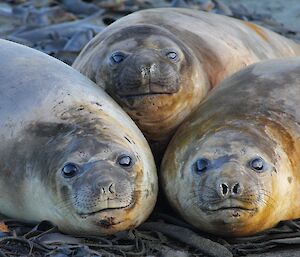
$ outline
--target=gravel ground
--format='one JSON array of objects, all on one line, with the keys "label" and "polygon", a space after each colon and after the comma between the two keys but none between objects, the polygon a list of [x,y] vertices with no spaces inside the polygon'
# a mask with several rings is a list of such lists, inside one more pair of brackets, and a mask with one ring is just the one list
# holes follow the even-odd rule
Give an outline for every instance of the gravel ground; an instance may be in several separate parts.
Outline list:
[{"label": "gravel ground", "polygon": [[244,5],[250,13],[254,13],[259,14],[266,17],[270,16],[276,21],[284,25],[284,27],[294,31],[300,32],[300,0],[223,0],[222,2],[229,6],[235,6]]}]

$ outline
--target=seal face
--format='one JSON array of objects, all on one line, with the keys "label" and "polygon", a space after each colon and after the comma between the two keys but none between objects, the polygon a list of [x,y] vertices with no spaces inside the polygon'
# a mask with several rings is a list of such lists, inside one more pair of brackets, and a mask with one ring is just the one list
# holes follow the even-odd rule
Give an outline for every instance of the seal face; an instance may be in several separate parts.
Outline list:
[{"label": "seal face", "polygon": [[[167,99],[173,99],[181,89],[180,84],[182,80],[187,78],[190,71],[187,64],[191,62],[189,57],[188,50],[182,43],[166,30],[154,26],[136,25],[116,32],[103,41],[101,45],[109,45],[109,49],[102,47],[98,54],[102,57],[97,58],[97,64],[93,65],[97,67],[94,80],[100,86],[105,81],[104,87],[110,95],[114,97],[117,102],[119,102],[126,111],[131,112],[137,110],[133,117],[137,118],[140,117],[141,113],[147,114],[153,119],[153,112],[159,109],[164,113],[157,121],[167,116],[164,112],[169,113]],[[180,92],[183,96],[185,94]]]},{"label": "seal face", "polygon": [[[5,63],[0,72],[0,135],[1,140],[0,155],[0,187],[2,191],[0,202],[0,212],[4,215],[26,221],[37,222],[47,219],[57,225],[61,231],[81,235],[105,235],[136,227],[148,217],[155,205],[157,194],[157,181],[155,165],[150,149],[143,135],[126,113],[100,88],[72,68],[40,52],[0,39],[0,46],[6,51],[0,51],[1,62]],[[41,77],[45,83],[40,85]]]},{"label": "seal face", "polygon": [[[42,151],[38,157],[47,156],[47,158],[57,161],[52,168],[50,188],[57,199],[62,199],[56,203],[58,211],[68,211],[77,221],[76,226],[68,224],[68,231],[74,233],[80,233],[76,227],[79,224],[90,223],[94,225],[90,229],[89,233],[97,234],[97,229],[103,230],[110,233],[115,231],[118,227],[122,227],[131,219],[130,210],[136,208],[140,201],[140,186],[146,186],[141,180],[141,168],[143,163],[139,160],[140,156],[136,154],[125,139],[119,138],[117,134],[110,138],[102,132],[99,136],[95,130],[92,135],[88,135],[83,129],[74,129],[64,138],[55,138],[46,146],[52,151]],[[65,221],[60,221],[56,223],[62,226],[66,226]],[[147,193],[150,194],[152,189],[149,188]],[[55,155],[51,152],[55,149]]]},{"label": "seal face", "polygon": [[300,218],[300,208],[298,191],[300,186],[299,173],[300,162],[299,157],[300,146],[299,142],[300,128],[299,102],[297,97],[300,92],[299,82],[300,78],[299,70],[300,64],[299,58],[289,59],[268,61],[252,65],[223,81],[221,85],[212,91],[210,95],[178,130],[172,139],[163,158],[160,175],[162,186],[170,203],[186,221],[201,230],[211,233],[224,236],[248,236],[272,227],[282,220]]},{"label": "seal face", "polygon": [[103,32],[98,34],[82,51],[75,61],[73,67],[105,89],[122,107],[133,119],[149,141],[158,163],[169,140],[177,128],[190,113],[194,111],[202,100],[212,88],[225,78],[247,65],[266,59],[278,58],[299,55],[300,49],[295,43],[267,30],[253,24],[218,15],[204,13],[199,11],[177,8],[161,8],[157,9],[140,11],[124,17],[107,27]]},{"label": "seal face", "polygon": [[237,234],[249,227],[254,223],[264,222],[263,215],[261,220],[258,219],[259,214],[274,208],[272,175],[276,170],[276,165],[268,155],[260,150],[259,145],[255,145],[251,136],[235,131],[225,130],[207,136],[197,143],[197,148],[187,150],[191,154],[187,158],[187,165],[182,167],[181,173],[181,183],[191,185],[186,188],[185,194],[189,195],[185,202],[181,202],[182,208],[188,210],[185,217],[196,226],[201,229],[207,230],[212,233],[226,235]]},{"label": "seal face", "polygon": [[[173,131],[179,122],[181,122],[201,98],[202,90],[195,91],[195,87],[193,83],[187,83],[187,81],[192,81],[191,74],[196,72],[193,70],[199,65],[192,52],[184,43],[171,33],[165,29],[152,25],[135,25],[118,30],[104,39],[99,46],[99,50],[96,55],[92,57],[93,61],[93,69],[90,78],[107,91],[137,123],[151,144],[156,156],[160,153],[160,160],[164,148],[161,143],[169,138],[170,131]],[[182,98],[184,98],[188,101],[182,104]],[[174,126],[174,121],[176,115],[176,126]],[[200,97],[191,98],[192,95]],[[154,123],[157,128],[153,129]],[[201,69],[199,66],[199,74]],[[169,133],[165,133],[166,129]]]},{"label": "seal face", "polygon": [[[109,92],[119,98],[124,98],[125,100],[132,99],[132,103],[140,96],[159,96],[159,94],[172,94],[178,92],[180,79],[178,73],[181,68],[184,56],[180,48],[167,38],[159,35],[153,35],[149,37],[147,32],[135,38],[136,42],[134,43],[132,39],[123,38],[122,43],[125,47],[112,47],[112,52],[105,58],[109,58],[107,67],[101,67],[103,73],[108,71],[110,73],[111,83],[108,87]],[[132,49],[127,48],[131,43]],[[142,45],[144,46],[149,45],[149,47],[138,47]],[[97,79],[96,77],[96,82],[101,82]]]}]

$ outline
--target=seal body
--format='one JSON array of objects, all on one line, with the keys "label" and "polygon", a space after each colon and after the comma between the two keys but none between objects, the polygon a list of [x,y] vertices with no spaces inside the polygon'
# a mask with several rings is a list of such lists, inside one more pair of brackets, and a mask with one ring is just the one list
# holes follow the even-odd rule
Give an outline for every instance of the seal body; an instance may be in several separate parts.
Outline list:
[{"label": "seal body", "polygon": [[201,101],[214,86],[228,76],[248,65],[262,60],[300,55],[300,48],[296,43],[268,30],[250,23],[219,15],[181,8],[160,8],[136,12],[118,20],[109,26],[88,43],[74,62],[73,67],[77,69],[107,91],[133,119],[149,141],[156,155],[158,150],[162,150],[178,126],[198,105]]},{"label": "seal body", "polygon": [[267,61],[250,66],[225,80],[216,88],[212,92],[189,119],[182,124],[172,139],[163,158],[161,170],[162,184],[168,199],[173,207],[180,213],[185,220],[201,230],[224,236],[244,236],[254,234],[276,225],[279,221],[300,218],[300,212],[300,114],[299,110],[300,106],[299,96],[300,92],[300,58],[288,58],[280,60]]},{"label": "seal body", "polygon": [[48,220],[57,225],[61,231],[77,234],[96,235],[109,234],[137,226],[147,218],[154,206],[157,194],[157,180],[154,162],[150,149],[143,135],[126,113],[101,89],[77,71],[57,60],[35,50],[0,39],[1,50],[0,93],[0,186],[1,190],[0,203],[0,213],[10,217],[33,222]]}]

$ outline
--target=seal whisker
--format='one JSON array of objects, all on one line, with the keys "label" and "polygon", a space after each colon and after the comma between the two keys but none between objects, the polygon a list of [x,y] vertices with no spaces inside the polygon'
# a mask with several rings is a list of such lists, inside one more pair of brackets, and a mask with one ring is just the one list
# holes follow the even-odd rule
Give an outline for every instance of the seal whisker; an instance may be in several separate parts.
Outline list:
[{"label": "seal whisker", "polygon": [[197,192],[202,193],[202,188],[210,189],[209,190],[216,194],[218,194],[217,189],[213,187],[203,184],[201,186],[203,188],[197,187],[194,191],[197,193]]}]

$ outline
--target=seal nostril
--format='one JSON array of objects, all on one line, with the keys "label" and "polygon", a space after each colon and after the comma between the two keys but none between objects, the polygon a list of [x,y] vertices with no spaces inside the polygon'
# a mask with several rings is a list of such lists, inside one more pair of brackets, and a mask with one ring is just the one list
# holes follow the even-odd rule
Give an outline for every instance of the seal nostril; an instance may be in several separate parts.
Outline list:
[{"label": "seal nostril", "polygon": [[108,187],[109,192],[113,194],[114,192],[115,194],[114,185],[115,184],[110,184],[109,189]]},{"label": "seal nostril", "polygon": [[224,194],[224,196],[228,194],[228,185],[224,183],[222,183],[221,186],[221,192],[223,196]]},{"label": "seal nostril", "polygon": [[232,193],[234,194],[238,194],[240,191],[240,187],[239,183],[236,183],[232,188]]}]

